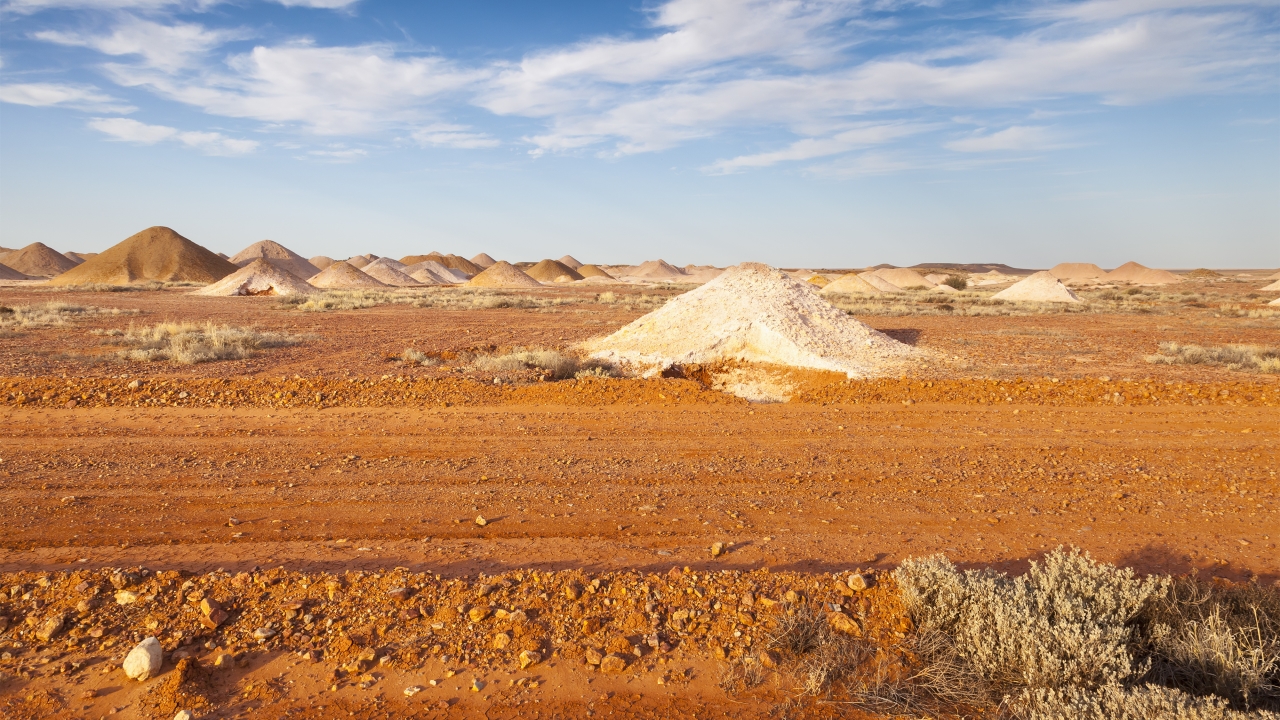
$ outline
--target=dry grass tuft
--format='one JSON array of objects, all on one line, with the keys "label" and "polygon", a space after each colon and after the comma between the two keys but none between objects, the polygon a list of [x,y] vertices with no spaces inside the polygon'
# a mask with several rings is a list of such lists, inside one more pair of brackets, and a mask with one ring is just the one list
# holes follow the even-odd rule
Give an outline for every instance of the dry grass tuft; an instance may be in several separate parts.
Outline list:
[{"label": "dry grass tuft", "polygon": [[1280,374],[1280,348],[1254,345],[1231,345],[1208,348],[1196,345],[1186,345],[1173,342],[1162,342],[1159,346],[1159,353],[1145,358],[1148,363],[1159,364],[1179,364],[1224,366],[1229,370],[1253,371],[1270,374]]},{"label": "dry grass tuft", "polygon": [[555,350],[517,348],[512,352],[501,355],[483,355],[475,357],[471,364],[472,368],[480,372],[497,374],[507,372],[514,372],[532,369],[540,372],[549,379],[558,380],[591,376],[604,377],[616,376],[613,367],[601,361],[592,359],[584,359]]},{"label": "dry grass tuft", "polygon": [[0,329],[28,329],[64,325],[73,320],[90,317],[132,315],[140,311],[82,305],[59,302],[50,302],[37,305],[22,305],[11,308],[0,306]]},{"label": "dry grass tuft", "polygon": [[116,341],[132,347],[119,351],[119,357],[132,361],[152,361],[167,360],[180,364],[194,364],[213,361],[246,358],[263,349],[293,345],[304,341],[305,337],[281,333],[259,331],[255,329],[223,325],[167,322],[140,328],[131,325]]},{"label": "dry grass tuft", "polygon": [[669,299],[670,295],[628,294],[618,295],[612,292],[605,292],[595,296],[583,295],[557,295],[554,290],[541,294],[486,288],[454,287],[426,287],[426,288],[334,290],[311,296],[286,296],[279,299],[280,304],[304,312],[320,312],[362,309],[387,304],[400,304],[420,308],[433,308],[455,310],[477,310],[506,308],[552,310],[565,307],[598,303],[623,306],[629,309],[651,309],[661,306]]}]

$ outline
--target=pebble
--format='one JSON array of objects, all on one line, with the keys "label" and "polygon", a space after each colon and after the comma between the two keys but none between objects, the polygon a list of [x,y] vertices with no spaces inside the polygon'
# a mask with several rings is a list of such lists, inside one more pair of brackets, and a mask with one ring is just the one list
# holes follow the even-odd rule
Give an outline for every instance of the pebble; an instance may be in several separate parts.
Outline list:
[{"label": "pebble", "polygon": [[256,629],[253,633],[254,637],[259,640],[266,640],[272,638],[277,634],[275,630],[265,627]]},{"label": "pebble", "polygon": [[482,516],[478,515],[475,520],[475,524],[482,527],[487,525],[488,521]]},{"label": "pebble", "polygon": [[423,691],[425,689],[420,686],[415,685],[405,688],[403,692],[406,697],[412,697],[417,694]]},{"label": "pebble", "polygon": [[496,649],[504,649],[509,645],[511,638],[507,633],[499,633],[494,636],[492,646]]},{"label": "pebble", "polygon": [[65,622],[65,615],[58,613],[46,619],[39,627],[36,632],[37,637],[42,641],[47,642],[57,635],[63,629]]},{"label": "pebble", "polygon": [[616,674],[624,672],[627,667],[627,660],[620,655],[612,653],[603,658],[600,663],[600,668],[602,672]]},{"label": "pebble", "polygon": [[712,557],[719,557],[724,551],[724,547],[725,547],[723,542],[714,542],[710,548],[710,552]]},{"label": "pebble", "polygon": [[174,715],[174,720],[193,720],[193,716],[191,712],[186,710],[180,710]]},{"label": "pebble", "polygon": [[847,584],[849,588],[856,591],[860,591],[868,589],[875,586],[875,580],[873,575],[858,573],[854,573],[847,579]]},{"label": "pebble", "polygon": [[138,593],[126,590],[122,590],[115,593],[115,600],[120,605],[127,605],[135,603],[138,601],[139,597]]},{"label": "pebble", "polygon": [[163,650],[157,638],[149,636],[133,648],[124,660],[123,667],[126,676],[140,681],[144,681],[158,674],[163,663]]},{"label": "pebble", "polygon": [[519,663],[522,670],[539,663],[542,659],[541,654],[535,651],[526,650],[519,653]]}]

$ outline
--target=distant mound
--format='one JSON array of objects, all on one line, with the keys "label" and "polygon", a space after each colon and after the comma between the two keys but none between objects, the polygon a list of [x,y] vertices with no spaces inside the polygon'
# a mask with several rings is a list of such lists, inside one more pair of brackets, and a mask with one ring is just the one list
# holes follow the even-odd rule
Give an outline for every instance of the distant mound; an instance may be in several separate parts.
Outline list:
[{"label": "distant mound", "polygon": [[1156,285],[1171,284],[1182,282],[1183,278],[1168,271],[1149,268],[1135,262],[1131,261],[1105,275],[1106,280],[1112,282],[1121,282],[1139,285]]},{"label": "distant mound", "polygon": [[447,255],[443,255],[437,252],[433,252],[425,259],[432,259],[449,268],[463,272],[469,277],[477,275],[485,269],[460,256],[451,254]]},{"label": "distant mound", "polygon": [[314,287],[329,289],[386,288],[386,284],[366,274],[348,262],[338,261],[306,281]]},{"label": "distant mound", "polygon": [[1223,277],[1223,275],[1210,269],[1204,268],[1197,268],[1183,274],[1183,278],[1204,279],[1211,279]]},{"label": "distant mound", "polygon": [[585,277],[573,268],[558,261],[545,259],[524,271],[529,276],[541,282],[549,283],[562,282],[570,282],[583,279]]},{"label": "distant mound", "polygon": [[877,274],[878,271],[868,271],[856,275],[861,279],[881,292],[895,293],[903,291],[900,287],[890,282]]},{"label": "distant mound", "polygon": [[609,336],[584,342],[580,346],[594,357],[637,365],[652,374],[673,365],[743,361],[838,371],[853,377],[866,377],[890,372],[915,355],[917,351],[867,326],[829,304],[809,285],[761,263],[745,263],[727,269],[721,276],[692,291],[674,298],[661,308],[642,317]]},{"label": "distant mound", "polygon": [[1047,271],[1060,280],[1079,280],[1100,279],[1107,275],[1105,271],[1094,263],[1060,263]]},{"label": "distant mound", "polygon": [[937,270],[944,271],[953,270],[970,274],[985,273],[993,271],[1008,275],[1027,276],[1037,271],[1034,270],[1014,267],[1001,263],[921,263],[911,267],[920,270]]},{"label": "distant mound", "polygon": [[345,262],[353,267],[359,269],[377,259],[377,256],[365,254],[367,255],[359,255],[348,258]]},{"label": "distant mound", "polygon": [[76,267],[79,263],[65,256],[40,242],[35,242],[20,249],[9,252],[0,257],[0,262],[17,271],[26,275],[36,277],[52,277]]},{"label": "distant mound", "polygon": [[822,288],[822,294],[858,294],[877,295],[884,292],[855,273],[849,273],[833,281]]},{"label": "distant mound", "polygon": [[82,257],[78,253],[67,251],[62,253],[63,256],[70,260],[77,265],[84,262],[86,258]]},{"label": "distant mound", "polygon": [[54,285],[74,285],[94,283],[122,285],[148,281],[210,283],[222,279],[239,269],[233,264],[166,227],[154,226],[134,235],[54,278],[49,282]]},{"label": "distant mound", "polygon": [[830,284],[831,281],[822,275],[815,274],[805,281],[820,288],[823,288]]},{"label": "distant mound", "polygon": [[513,265],[504,261],[499,261],[470,279],[466,285],[473,287],[495,287],[499,288],[516,287],[542,287],[541,283]]},{"label": "distant mound", "polygon": [[1280,291],[1280,280],[1277,280],[1269,285],[1262,288],[1261,287],[1261,291],[1268,291],[1266,292],[1275,291]]},{"label": "distant mound", "polygon": [[970,276],[969,280],[970,286],[986,286],[1004,284],[1014,282],[1020,279],[1019,276],[1007,275],[996,270],[994,270],[984,273],[976,273]]},{"label": "distant mound", "polygon": [[1077,303],[1081,302],[1079,298],[1049,271],[1041,271],[1034,274],[993,295],[992,299],[1023,302],[1054,302]]},{"label": "distant mound", "polygon": [[251,260],[241,269],[222,279],[190,294],[202,296],[217,296],[221,297],[238,296],[306,295],[315,293],[316,289],[300,278],[272,263],[268,259],[259,257]]},{"label": "distant mound", "polygon": [[254,260],[260,258],[281,269],[301,279],[313,276],[322,270],[306,259],[280,244],[270,240],[262,240],[251,245],[229,258],[229,262],[244,268]]},{"label": "distant mound", "polygon": [[33,279],[28,276],[15,270],[4,264],[0,264],[0,280],[28,280]]},{"label": "distant mound", "polygon": [[664,260],[659,259],[645,262],[628,272],[626,276],[636,278],[658,280],[676,279],[685,277],[685,273],[679,268],[672,265]]},{"label": "distant mound", "polygon": [[405,265],[406,267],[414,265],[429,259],[433,259],[439,254],[437,253],[433,255],[410,255],[401,258],[399,262]]},{"label": "distant mound", "polygon": [[481,252],[469,260],[477,266],[481,268],[488,268],[497,262],[489,254]]},{"label": "distant mound", "polygon": [[422,283],[401,270],[405,265],[388,258],[380,258],[363,267],[361,271],[373,278],[388,285],[402,287],[420,286]]},{"label": "distant mound", "polygon": [[558,262],[565,266],[576,270],[582,267],[584,263],[582,263],[570,255],[566,255],[560,258]]},{"label": "distant mound", "polygon": [[467,282],[468,276],[461,272],[443,265],[433,259],[428,259],[408,266],[401,271],[426,284],[459,284]]},{"label": "distant mound", "polygon": [[577,272],[584,278],[597,277],[612,278],[614,277],[598,266],[589,264],[576,268]]},{"label": "distant mound", "polygon": [[886,280],[899,288],[921,287],[928,288],[934,287],[937,283],[930,281],[918,272],[909,268],[894,268],[890,269],[879,269],[873,274]]},{"label": "distant mound", "polygon": [[335,260],[326,256],[316,256],[307,260],[318,270],[322,270],[334,264]]}]

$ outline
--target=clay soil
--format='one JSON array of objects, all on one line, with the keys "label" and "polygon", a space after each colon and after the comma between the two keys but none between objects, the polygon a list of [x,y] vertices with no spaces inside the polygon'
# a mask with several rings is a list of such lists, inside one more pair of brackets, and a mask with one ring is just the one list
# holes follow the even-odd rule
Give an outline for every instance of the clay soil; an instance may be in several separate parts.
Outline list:
[{"label": "clay soil", "polygon": [[[1155,304],[1149,312],[1008,317],[867,316],[867,323],[931,353],[911,375],[861,382],[823,373],[781,373],[795,390],[788,403],[752,404],[709,388],[702,367],[664,378],[551,381],[532,371],[500,378],[471,371],[458,355],[526,347],[554,348],[613,331],[653,307],[633,297],[679,291],[612,287],[612,302],[575,287],[537,291],[562,305],[462,310],[390,305],[342,312],[302,313],[271,298],[195,298],[173,291],[53,294],[29,288],[0,288],[0,306],[62,302],[141,311],[5,333],[0,342],[0,600],[0,714],[17,717],[170,717],[184,707],[200,717],[766,717],[798,692],[783,672],[749,693],[726,693],[725,669],[762,653],[780,608],[807,602],[854,617],[863,635],[891,649],[909,630],[887,574],[905,557],[942,553],[961,564],[1019,572],[1048,549],[1067,544],[1142,572],[1189,573],[1270,585],[1279,580],[1278,377],[1218,367],[1148,364],[1160,342],[1280,345],[1280,327],[1244,284],[1218,284],[1221,303]],[[187,365],[120,362],[108,330],[168,320],[212,321],[304,335],[305,341],[240,360]],[[127,650],[148,634],[161,638],[167,661],[162,675],[143,683],[126,680],[119,666]],[[880,578],[871,590],[853,592],[842,581],[855,568]],[[208,597],[226,607],[227,619],[211,629],[198,603]],[[428,368],[398,360],[409,347],[441,360]],[[60,613],[66,620],[47,642],[36,637],[43,622]],[[601,671],[592,654],[614,655],[623,666]],[[840,707],[812,702],[805,713],[839,715]],[[521,651],[538,653],[535,663],[520,670]]]}]

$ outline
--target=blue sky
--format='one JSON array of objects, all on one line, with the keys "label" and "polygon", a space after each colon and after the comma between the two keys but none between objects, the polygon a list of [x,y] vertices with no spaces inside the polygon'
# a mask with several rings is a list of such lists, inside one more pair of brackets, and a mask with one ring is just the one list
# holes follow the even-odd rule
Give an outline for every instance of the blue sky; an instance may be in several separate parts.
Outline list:
[{"label": "blue sky", "polygon": [[305,255],[400,255],[431,250],[533,260],[570,253],[585,261],[633,262],[660,257],[682,264],[758,260],[786,266],[850,267],[886,262],[999,262],[1039,268],[1066,261],[1182,267],[1280,267],[1280,3],[1177,0],[1102,0],[999,3],[877,0],[671,0],[664,2],[386,2],[378,0],[0,0],[0,246],[16,247],[38,240],[60,249],[98,251],[149,225],[166,224],[205,246],[228,253],[271,237]]}]

